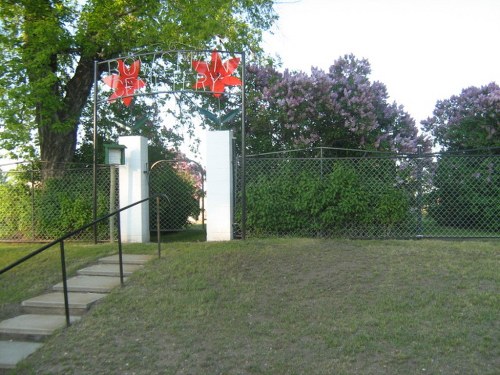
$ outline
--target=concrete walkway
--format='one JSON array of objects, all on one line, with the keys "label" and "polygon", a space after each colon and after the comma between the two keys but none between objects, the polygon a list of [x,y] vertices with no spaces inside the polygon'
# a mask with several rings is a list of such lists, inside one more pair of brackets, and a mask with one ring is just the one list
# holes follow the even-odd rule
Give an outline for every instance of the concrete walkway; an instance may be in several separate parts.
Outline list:
[{"label": "concrete walkway", "polygon": [[[21,305],[25,314],[14,317],[0,322],[0,374],[3,369],[10,369],[15,368],[16,364],[37,350],[43,345],[43,341],[57,330],[66,327],[64,300],[62,282],[53,286],[53,292],[45,294],[23,301]],[[120,285],[118,255],[101,258],[98,264],[78,271],[77,276],[67,279],[68,291],[68,297],[71,322],[79,320],[93,305],[103,298],[114,288]],[[123,255],[123,266],[124,276],[129,276],[135,271],[142,268],[144,264],[154,257],[149,255]]]}]

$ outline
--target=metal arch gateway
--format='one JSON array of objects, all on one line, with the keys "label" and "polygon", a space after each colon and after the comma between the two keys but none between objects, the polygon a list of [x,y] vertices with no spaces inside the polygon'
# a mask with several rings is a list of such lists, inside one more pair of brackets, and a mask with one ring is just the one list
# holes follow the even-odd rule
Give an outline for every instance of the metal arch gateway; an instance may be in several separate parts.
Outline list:
[{"label": "metal arch gateway", "polygon": [[[216,97],[223,95],[240,96],[241,128],[241,206],[242,211],[241,224],[241,239],[245,238],[246,209],[245,176],[245,52],[239,52],[208,50],[172,50],[133,54],[102,61],[94,61],[93,123],[93,218],[97,219],[97,145],[98,105],[108,102],[111,106],[120,101],[127,107],[137,96],[149,96],[166,95],[179,93],[200,94],[210,94]],[[99,93],[110,91],[110,96],[106,99],[99,99]],[[97,243],[97,228],[94,226],[94,238]],[[210,55],[210,61],[205,60]]]}]

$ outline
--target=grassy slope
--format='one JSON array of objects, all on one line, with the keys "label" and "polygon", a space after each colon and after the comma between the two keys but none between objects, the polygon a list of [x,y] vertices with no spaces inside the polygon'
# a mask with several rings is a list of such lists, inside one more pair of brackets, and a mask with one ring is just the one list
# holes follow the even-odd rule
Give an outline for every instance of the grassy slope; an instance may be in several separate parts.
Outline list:
[{"label": "grassy slope", "polygon": [[[300,239],[254,240],[228,243],[165,244],[163,256],[132,277],[125,288],[116,290],[80,322],[50,339],[44,347],[23,363],[16,373],[68,374],[315,374],[466,374],[494,374],[500,367],[499,319],[500,301],[500,252],[498,242],[390,241],[335,241]],[[147,251],[155,252],[152,245]]]}]

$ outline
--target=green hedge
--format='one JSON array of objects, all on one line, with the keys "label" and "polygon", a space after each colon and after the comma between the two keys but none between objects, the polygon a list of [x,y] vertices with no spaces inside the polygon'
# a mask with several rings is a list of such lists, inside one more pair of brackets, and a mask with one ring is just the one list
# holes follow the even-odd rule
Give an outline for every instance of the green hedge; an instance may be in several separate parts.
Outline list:
[{"label": "green hedge", "polygon": [[[93,221],[93,182],[91,176],[86,175],[69,175],[59,178],[54,178],[44,182],[43,186],[36,190],[37,194],[35,214],[37,232],[39,237],[57,238],[69,232],[77,229]],[[105,216],[108,212],[109,202],[109,193],[98,188],[97,203],[98,210],[97,217]],[[106,237],[108,232],[106,230],[107,222],[103,222],[98,225],[99,233]]]},{"label": "green hedge", "polygon": [[21,183],[2,183],[0,186],[0,239],[13,240],[31,239],[34,235],[33,231],[31,210],[32,212],[32,202],[30,190],[27,186]]},{"label": "green hedge", "polygon": [[[27,178],[28,175],[21,170],[12,174],[13,178],[0,184],[0,239],[7,240],[52,240],[93,221],[93,185],[92,170],[85,169],[79,170],[69,169],[63,176],[46,180],[45,182],[35,181],[35,188]],[[106,169],[99,172],[103,183],[98,188],[97,216],[100,217],[108,213],[109,205],[109,174]],[[98,234],[100,239],[108,239],[109,235],[108,222],[98,224]],[[74,239],[86,237],[83,233]]]},{"label": "green hedge", "polygon": [[[93,177],[91,168],[69,169],[62,176],[49,179],[43,182],[37,181],[32,189],[31,173],[21,170],[12,173],[13,178],[0,182],[0,240],[52,240],[93,221]],[[182,228],[186,226],[190,216],[196,217],[201,213],[197,197],[198,192],[194,183],[185,176],[170,167],[163,169],[161,174],[152,178],[159,178],[160,193],[168,194],[171,203],[164,199],[161,200],[161,212],[162,228]],[[109,213],[110,199],[110,175],[109,168],[98,169],[97,206],[97,217],[101,217]],[[109,225],[107,220],[97,225],[98,239],[105,240],[109,239]],[[156,223],[156,202],[150,202],[151,223]],[[91,228],[73,239],[93,239]]]},{"label": "green hedge", "polygon": [[360,236],[379,235],[381,231],[388,233],[396,226],[406,225],[411,221],[410,208],[410,196],[404,189],[395,187],[392,181],[384,181],[384,178],[368,178],[360,174],[354,167],[339,164],[330,172],[322,177],[314,171],[303,170],[299,171],[287,166],[279,170],[255,178],[247,184],[247,229],[253,234],[310,235],[356,235]]}]

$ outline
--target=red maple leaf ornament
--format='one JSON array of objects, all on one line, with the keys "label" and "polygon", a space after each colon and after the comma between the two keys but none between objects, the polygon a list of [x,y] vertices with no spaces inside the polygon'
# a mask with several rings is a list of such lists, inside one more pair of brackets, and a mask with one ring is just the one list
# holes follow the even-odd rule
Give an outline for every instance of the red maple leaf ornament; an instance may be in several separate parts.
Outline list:
[{"label": "red maple leaf ornament", "polygon": [[196,89],[207,88],[212,92],[215,97],[220,97],[224,92],[225,86],[235,86],[243,84],[240,79],[232,75],[238,66],[240,61],[240,58],[232,58],[223,63],[220,55],[217,51],[213,51],[211,55],[211,59],[210,63],[193,60],[192,63],[192,67],[198,72],[198,79],[194,86]]},{"label": "red maple leaf ornament", "polygon": [[132,101],[134,92],[139,89],[145,86],[145,82],[138,78],[138,75],[140,71],[140,60],[135,61],[127,68],[122,60],[117,60],[119,75],[113,74],[103,78],[102,81],[116,91],[108,98],[108,102],[112,103],[121,98],[123,102],[128,107]]}]

